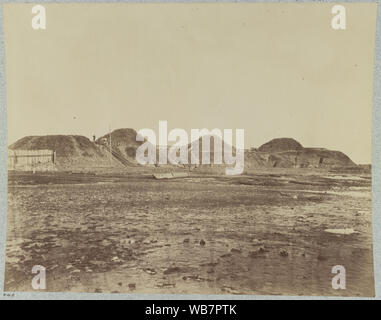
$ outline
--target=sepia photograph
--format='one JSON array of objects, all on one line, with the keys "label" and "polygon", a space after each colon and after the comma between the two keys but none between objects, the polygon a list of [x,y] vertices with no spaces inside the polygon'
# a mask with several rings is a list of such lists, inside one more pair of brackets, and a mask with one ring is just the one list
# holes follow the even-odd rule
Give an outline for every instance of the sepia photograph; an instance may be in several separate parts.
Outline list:
[{"label": "sepia photograph", "polygon": [[2,3],[4,43],[8,168],[4,292],[25,292],[220,295],[375,297],[372,231],[372,113],[377,3],[245,3],[88,3]]}]

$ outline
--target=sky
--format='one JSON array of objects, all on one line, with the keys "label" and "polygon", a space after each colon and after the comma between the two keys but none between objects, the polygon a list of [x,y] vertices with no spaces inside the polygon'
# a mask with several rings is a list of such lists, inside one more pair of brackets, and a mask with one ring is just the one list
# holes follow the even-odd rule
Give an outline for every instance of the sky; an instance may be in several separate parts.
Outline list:
[{"label": "sky", "polygon": [[346,30],[333,30],[331,24],[333,3],[291,4],[216,3],[150,4],[144,3],[84,4],[46,4],[46,30],[34,30],[31,25],[33,4],[4,4],[3,16],[5,41],[6,93],[9,144],[27,135],[70,134],[103,136],[111,129],[124,128],[151,128],[157,131],[159,120],[168,120],[168,129],[183,128],[189,132],[193,128],[245,129],[245,147],[257,147],[273,138],[288,137],[296,139],[306,147],[320,147],[342,151],[358,163],[371,163],[371,132],[374,48],[377,8],[375,3],[346,3]]}]

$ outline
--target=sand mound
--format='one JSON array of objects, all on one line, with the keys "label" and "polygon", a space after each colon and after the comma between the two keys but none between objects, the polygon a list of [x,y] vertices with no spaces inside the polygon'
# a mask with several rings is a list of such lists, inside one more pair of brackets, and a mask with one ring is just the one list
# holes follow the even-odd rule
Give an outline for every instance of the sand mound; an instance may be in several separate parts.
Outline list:
[{"label": "sand mound", "polygon": [[[117,129],[111,132],[111,140],[113,145],[126,146],[135,147],[136,148],[142,144],[142,142],[140,141],[136,141],[137,132],[133,129],[127,128],[120,128],[122,129]],[[97,142],[101,142],[101,141],[106,139],[108,142],[110,138],[110,133],[107,134],[97,139]]]},{"label": "sand mound", "polygon": [[56,151],[56,165],[58,169],[63,170],[90,169],[116,166],[115,161],[111,160],[107,152],[103,150],[84,136],[72,135],[49,135],[45,136],[28,136],[21,139],[9,146],[9,149],[14,150],[40,150],[44,149]]},{"label": "sand mound", "polygon": [[[114,154],[132,163],[136,163],[136,151],[139,146],[145,142],[143,141],[136,141],[137,133],[134,129],[126,128],[120,128],[122,129],[117,129],[113,131],[109,134],[107,134],[97,139],[97,144],[100,144],[109,146],[111,140],[112,149]],[[112,136],[110,140],[110,135]]]},{"label": "sand mound", "polygon": [[293,150],[302,150],[303,146],[298,142],[294,139],[290,138],[276,138],[264,144],[258,148],[259,151],[264,152],[272,153],[273,152],[279,152]]},{"label": "sand mound", "polygon": [[316,148],[304,148],[297,150],[292,150],[267,152],[263,152],[256,150],[251,150],[245,154],[245,167],[248,168],[271,167],[284,168],[321,168],[344,167],[352,167],[356,165],[349,157],[342,152]]},{"label": "sand mound", "polygon": [[8,148],[14,150],[20,149],[27,150],[36,150],[47,149],[56,151],[57,157],[61,157],[82,156],[86,157],[97,156],[103,156],[99,149],[87,138],[83,136],[61,135],[50,135],[46,136],[28,136],[21,139],[17,141]]},{"label": "sand mound", "polygon": [[[205,153],[209,153],[210,151],[210,159],[211,163],[214,163],[214,159],[216,155],[217,157],[217,152],[221,152],[220,156],[224,160],[225,141],[219,137],[214,135],[208,135],[201,137],[197,140],[193,141],[190,143],[188,145],[189,156],[188,157],[189,161],[191,161],[191,155],[192,145],[197,149],[197,145],[198,143],[199,157],[199,162],[202,163],[203,146],[205,149]],[[235,152],[235,148],[233,147],[232,149],[234,153]],[[204,147],[204,142],[205,142],[205,146]],[[209,141],[209,145],[208,147],[208,143]]]},{"label": "sand mound", "polygon": [[259,158],[263,161],[258,161],[253,165],[250,164],[250,157],[245,159],[249,160],[247,165],[250,167],[267,166],[265,167],[298,168],[320,168],[357,166],[348,156],[341,152],[329,150],[322,148],[305,148],[297,141],[291,138],[278,138],[265,143],[256,150],[249,151],[252,159],[256,153],[256,158]]}]

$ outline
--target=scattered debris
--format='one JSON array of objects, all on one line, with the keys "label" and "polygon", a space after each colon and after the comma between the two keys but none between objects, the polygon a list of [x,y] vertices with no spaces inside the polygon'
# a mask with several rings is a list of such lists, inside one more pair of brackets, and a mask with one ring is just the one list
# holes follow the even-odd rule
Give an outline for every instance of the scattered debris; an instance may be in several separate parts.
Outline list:
[{"label": "scattered debris", "polygon": [[151,275],[154,275],[158,273],[154,270],[156,269],[148,268],[144,268],[143,271]]},{"label": "scattered debris", "polygon": [[182,270],[178,267],[171,267],[167,268],[166,270],[164,270],[163,274],[165,274],[166,275],[180,272]]},{"label": "scattered debris", "polygon": [[185,276],[184,275],[183,280],[189,280],[187,279],[193,280],[199,282],[209,281],[207,279],[203,278],[198,275],[192,275],[190,276]]},{"label": "scattered debris", "polygon": [[176,287],[176,284],[174,283],[160,283],[156,285],[158,288],[172,288]]},{"label": "scattered debris", "polygon": [[201,238],[200,244],[201,246],[205,246],[206,242],[202,239]]},{"label": "scattered debris", "polygon": [[281,251],[280,249],[279,255],[283,257],[287,257],[289,254],[287,250],[283,249]]},{"label": "scattered debris", "polygon": [[123,261],[119,258],[120,257],[115,256],[111,259],[112,262],[119,263]]},{"label": "scattered debris", "polygon": [[128,246],[136,243],[136,240],[132,238],[127,238],[129,239],[123,239],[120,241],[121,245],[126,246]]}]

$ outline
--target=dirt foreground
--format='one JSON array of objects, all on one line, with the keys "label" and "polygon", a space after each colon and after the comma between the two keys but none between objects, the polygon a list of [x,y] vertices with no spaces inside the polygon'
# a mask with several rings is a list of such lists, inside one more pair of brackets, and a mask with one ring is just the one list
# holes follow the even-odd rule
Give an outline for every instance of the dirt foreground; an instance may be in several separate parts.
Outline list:
[{"label": "dirt foreground", "polygon": [[[46,267],[47,292],[64,292],[224,294],[317,295],[374,296],[371,212],[371,176],[366,174],[331,174],[327,172],[301,172],[260,173],[236,177],[196,175],[186,178],[170,180],[155,180],[149,175],[99,175],[52,173],[48,174],[10,174],[8,191],[7,236],[5,291],[33,291],[31,281],[34,276],[31,271],[34,264]],[[332,268],[337,264],[346,268],[346,290],[332,290]],[[340,233],[337,229],[348,230]]]}]

